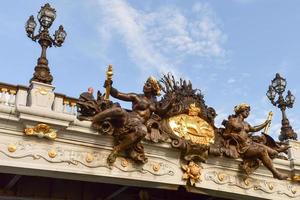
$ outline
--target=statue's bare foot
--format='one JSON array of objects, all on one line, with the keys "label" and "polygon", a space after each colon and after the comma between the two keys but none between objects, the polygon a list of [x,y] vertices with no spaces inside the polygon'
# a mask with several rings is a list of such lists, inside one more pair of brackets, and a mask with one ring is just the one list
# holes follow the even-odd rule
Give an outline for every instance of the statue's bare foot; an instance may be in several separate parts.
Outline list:
[{"label": "statue's bare foot", "polygon": [[287,180],[289,178],[288,175],[277,172],[279,173],[275,174],[274,173],[274,178],[276,178],[280,180]]}]

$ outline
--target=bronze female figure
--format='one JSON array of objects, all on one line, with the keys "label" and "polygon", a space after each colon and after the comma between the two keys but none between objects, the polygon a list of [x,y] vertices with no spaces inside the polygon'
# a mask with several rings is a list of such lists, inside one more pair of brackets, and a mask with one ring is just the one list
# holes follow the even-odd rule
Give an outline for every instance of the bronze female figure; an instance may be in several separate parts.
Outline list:
[{"label": "bronze female figure", "polygon": [[[276,157],[278,155],[278,151],[267,146],[261,143],[255,142],[252,138],[250,134],[261,130],[265,127],[270,123],[270,120],[266,120],[263,124],[253,127],[244,120],[250,115],[250,106],[244,103],[235,107],[234,111],[236,111],[234,115],[229,116],[228,120],[224,121],[223,124],[225,127],[223,134],[223,136],[227,142],[235,145],[236,154],[240,156],[245,161],[261,161],[264,165],[264,166],[270,170],[275,178],[281,179],[286,179],[289,177],[281,173],[275,168],[272,162],[272,158]],[[247,167],[250,168],[255,166],[248,164]],[[251,171],[251,169],[245,169],[247,173],[247,170]],[[258,165],[254,167],[258,167]],[[231,154],[234,155],[234,153]]]},{"label": "bronze female figure", "polygon": [[[105,120],[109,120],[114,128],[114,135],[116,144],[113,150],[108,158],[108,163],[114,163],[118,154],[123,151],[126,151],[131,158],[135,160],[144,163],[148,162],[144,152],[143,147],[140,142],[147,134],[147,128],[145,124],[151,117],[154,112],[160,113],[168,109],[169,105],[163,107],[162,109],[157,102],[157,97],[160,93],[160,86],[156,79],[150,76],[145,83],[143,89],[143,94],[129,93],[123,93],[111,86],[110,95],[115,98],[125,101],[132,102],[132,109],[131,111],[118,107],[114,107],[103,111],[98,114],[94,117],[93,124],[98,124]],[[106,86],[111,83],[106,82],[105,85]]]}]

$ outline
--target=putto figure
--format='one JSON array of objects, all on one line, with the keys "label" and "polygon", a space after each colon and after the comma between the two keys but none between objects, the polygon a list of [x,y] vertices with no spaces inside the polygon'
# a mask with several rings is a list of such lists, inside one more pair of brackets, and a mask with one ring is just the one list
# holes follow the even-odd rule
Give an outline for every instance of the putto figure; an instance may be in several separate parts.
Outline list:
[{"label": "putto figure", "polygon": [[113,150],[108,158],[108,163],[114,163],[119,153],[125,151],[133,160],[138,161],[142,163],[146,163],[147,159],[144,153],[144,149],[140,142],[146,135],[149,129],[146,125],[148,121],[154,113],[162,113],[170,107],[170,104],[162,108],[157,102],[157,97],[160,93],[160,85],[154,77],[149,77],[145,83],[143,89],[143,94],[129,93],[124,93],[120,92],[112,86],[112,81],[105,81],[105,87],[110,86],[110,95],[115,98],[125,101],[132,102],[132,111],[127,110],[119,107],[113,107],[103,111],[96,115],[93,120],[94,127],[106,121],[110,122],[114,128],[113,135],[115,139],[115,145]]},{"label": "putto figure", "polygon": [[282,180],[288,178],[288,176],[281,173],[275,168],[272,162],[272,158],[274,158],[278,155],[279,151],[283,151],[287,149],[283,148],[278,148],[277,147],[278,151],[267,146],[260,142],[256,142],[250,134],[261,130],[268,125],[272,121],[266,120],[263,124],[256,126],[252,126],[244,120],[249,116],[250,112],[250,105],[243,103],[234,107],[235,114],[228,117],[228,120],[224,120],[222,124],[225,126],[222,133],[226,143],[227,148],[231,150],[229,154],[233,157],[239,157],[243,158],[243,162],[241,166],[246,173],[248,174],[252,172],[259,167],[260,162],[262,162],[266,168],[270,170],[275,178]]}]

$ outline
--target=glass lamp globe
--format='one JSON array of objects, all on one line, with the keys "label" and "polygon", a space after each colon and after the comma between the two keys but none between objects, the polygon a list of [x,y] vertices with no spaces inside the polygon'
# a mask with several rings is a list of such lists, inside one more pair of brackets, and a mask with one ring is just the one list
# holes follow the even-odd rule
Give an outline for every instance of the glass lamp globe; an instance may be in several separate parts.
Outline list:
[{"label": "glass lamp globe", "polygon": [[292,94],[290,90],[289,90],[287,95],[285,99],[288,106],[289,105],[291,107],[293,105],[295,100],[295,96],[293,95]]},{"label": "glass lamp globe", "polygon": [[62,25],[60,25],[58,30],[54,32],[56,33],[54,35],[56,43],[59,45],[61,45],[64,41],[66,37],[67,34],[64,29]]},{"label": "glass lamp globe", "polygon": [[285,91],[286,85],[286,81],[285,79],[281,77],[279,73],[277,73],[275,77],[272,81],[272,86],[278,94],[279,93],[283,93]]},{"label": "glass lamp globe", "polygon": [[43,28],[50,28],[50,27],[55,19],[56,17],[56,12],[54,8],[51,8],[50,3],[49,5],[48,3],[44,5],[41,9],[38,14],[38,19],[40,23]]},{"label": "glass lamp globe", "polygon": [[266,94],[268,98],[272,101],[275,99],[276,92],[275,92],[274,88],[270,85],[268,90]]},{"label": "glass lamp globe", "polygon": [[27,21],[25,25],[26,33],[27,31],[28,35],[32,35],[33,34],[37,24],[36,23],[32,14]]}]

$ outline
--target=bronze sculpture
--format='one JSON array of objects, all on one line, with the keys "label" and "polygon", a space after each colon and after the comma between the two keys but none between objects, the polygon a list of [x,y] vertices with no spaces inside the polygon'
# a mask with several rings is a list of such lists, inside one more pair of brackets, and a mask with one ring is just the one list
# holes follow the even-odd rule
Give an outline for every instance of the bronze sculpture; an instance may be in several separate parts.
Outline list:
[{"label": "bronze sculpture", "polygon": [[[87,119],[92,121],[92,126],[103,134],[109,134],[113,136],[115,143],[112,151],[107,159],[109,164],[113,164],[120,155],[130,158],[139,163],[146,163],[147,161],[141,141],[145,139],[151,142],[170,142],[172,147],[180,149],[183,162],[191,162],[204,161],[207,159],[208,153],[219,156],[224,155],[233,158],[242,158],[243,161],[240,166],[244,172],[248,175],[258,168],[261,162],[270,170],[275,178],[282,179],[287,179],[287,176],[281,173],[273,166],[272,159],[278,157],[278,153],[286,151],[288,147],[275,142],[271,137],[264,133],[260,136],[252,136],[252,133],[268,128],[270,124],[270,119],[266,120],[263,124],[253,127],[244,120],[249,116],[250,106],[246,104],[241,104],[235,107],[235,114],[229,116],[228,119],[223,121],[224,128],[217,128],[214,124],[214,120],[217,114],[213,108],[206,105],[203,96],[199,90],[193,88],[191,83],[181,79],[177,82],[172,75],[168,74],[163,76],[159,83],[155,78],[149,77],[144,85],[142,94],[132,93],[122,93],[112,86],[112,67],[110,66],[108,71],[110,76],[107,76],[104,86],[111,96],[117,99],[124,101],[132,102],[132,110],[123,109],[119,104],[110,101],[107,94],[102,95],[99,91],[97,100],[90,98],[82,98],[86,95],[81,95],[82,102],[78,104],[81,110],[86,111]],[[157,97],[162,89],[164,93],[163,97],[158,101]]]},{"label": "bronze sculpture", "polygon": [[99,113],[95,116],[93,120],[93,124],[96,125],[100,124],[105,121],[109,121],[114,128],[114,133],[116,145],[115,145],[113,150],[109,156],[108,161],[110,163],[114,163],[119,153],[126,151],[133,160],[145,163],[147,162],[147,158],[145,156],[143,146],[139,143],[146,135],[149,128],[146,126],[148,121],[154,113],[163,113],[171,104],[164,107],[158,105],[156,97],[160,94],[160,86],[156,79],[150,76],[145,83],[143,89],[143,94],[129,93],[124,93],[120,92],[112,86],[112,81],[105,81],[105,87],[109,86],[110,90],[110,95],[115,98],[125,101],[132,102],[132,111],[126,110],[120,107],[112,107],[105,110]]},{"label": "bronze sculpture", "polygon": [[260,162],[262,162],[266,168],[270,170],[275,178],[282,180],[288,178],[288,176],[279,172],[274,166],[272,162],[272,158],[275,158],[279,152],[286,150],[286,147],[272,148],[264,144],[258,140],[255,141],[253,137],[251,137],[251,133],[257,132],[261,130],[269,124],[271,120],[266,120],[263,124],[253,127],[244,120],[250,115],[250,105],[242,103],[234,108],[235,114],[228,117],[228,120],[224,120],[222,124],[226,127],[222,131],[222,135],[225,140],[225,148],[227,148],[227,155],[235,158],[240,157],[243,159],[241,166],[246,173],[248,174],[252,173],[255,169],[259,167]]},{"label": "bronze sculpture", "polygon": [[[214,109],[206,106],[200,91],[192,88],[192,84],[181,79],[177,82],[171,74],[166,75],[160,80],[161,84],[154,77],[149,77],[144,85],[142,94],[132,93],[122,93],[112,86],[112,66],[109,66],[107,73],[107,78],[104,85],[107,91],[113,97],[125,101],[132,102],[132,110],[121,108],[119,104],[110,102],[107,94],[99,95],[96,102],[96,108],[86,101],[78,104],[81,108],[88,107],[92,111],[87,113],[92,121],[92,127],[96,129],[102,134],[108,134],[114,136],[115,144],[113,150],[107,160],[109,164],[113,164],[118,156],[122,153],[124,157],[129,157],[135,161],[141,163],[147,162],[141,140],[145,139],[147,141],[156,143],[159,142],[171,142],[171,146],[181,150],[183,159],[187,161],[195,160],[206,160],[209,146],[213,142],[215,129],[214,120],[216,114]],[[161,90],[166,94],[158,101],[157,98]],[[188,131],[179,131],[185,129]],[[196,123],[195,127],[193,123]]]}]

